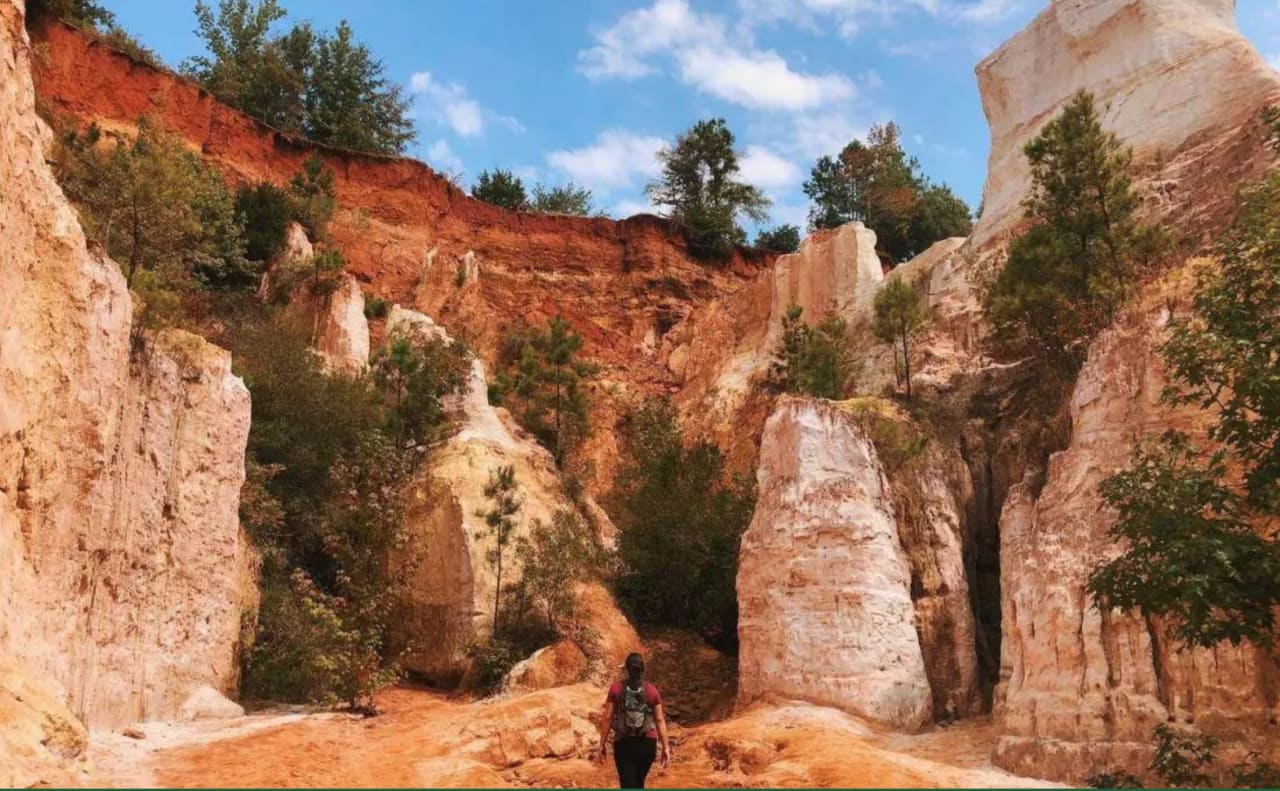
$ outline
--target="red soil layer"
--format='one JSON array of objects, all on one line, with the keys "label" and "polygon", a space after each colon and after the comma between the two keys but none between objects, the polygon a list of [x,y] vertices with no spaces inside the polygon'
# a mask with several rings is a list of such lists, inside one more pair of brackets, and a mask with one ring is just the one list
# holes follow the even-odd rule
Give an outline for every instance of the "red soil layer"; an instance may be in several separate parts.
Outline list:
[{"label": "red soil layer", "polygon": [[[368,292],[428,312],[487,353],[501,328],[517,319],[537,321],[560,312],[586,337],[589,353],[618,370],[620,378],[634,383],[669,384],[666,369],[648,359],[639,347],[651,330],[655,337],[698,304],[729,290],[770,258],[738,250],[727,267],[708,266],[690,259],[681,230],[662,219],[644,214],[621,221],[512,212],[470,198],[425,164],[411,159],[370,155],[323,147],[272,128],[220,103],[189,79],[135,60],[71,26],[54,22],[36,33],[42,53],[34,59],[38,96],[48,112],[83,125],[94,121],[108,131],[131,131],[144,113],[184,138],[231,181],[287,181],[316,150],[335,171],[339,209],[330,233]],[[458,288],[454,282],[460,260],[470,250],[480,266],[479,288]],[[432,249],[434,265],[425,264]]]}]

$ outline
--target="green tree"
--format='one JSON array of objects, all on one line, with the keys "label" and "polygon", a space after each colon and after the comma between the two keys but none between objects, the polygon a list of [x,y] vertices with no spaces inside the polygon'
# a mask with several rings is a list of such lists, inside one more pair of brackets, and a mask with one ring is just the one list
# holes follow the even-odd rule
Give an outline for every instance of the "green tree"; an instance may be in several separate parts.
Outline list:
[{"label": "green tree", "polygon": [[311,83],[305,97],[307,135],[320,142],[347,149],[397,155],[417,136],[408,115],[409,101],[403,97],[401,88],[386,77],[384,63],[375,58],[367,47],[354,41],[352,27],[343,19],[333,35],[317,38]]},{"label": "green tree", "polygon": [[757,248],[785,253],[793,253],[798,250],[801,242],[800,230],[796,225],[785,224],[771,229],[759,231],[754,244]]},{"label": "green tree", "polygon": [[94,0],[29,0],[26,10],[27,20],[32,21],[40,21],[46,19],[62,19],[76,26],[102,30],[115,29],[115,15]]},{"label": "green tree", "polygon": [[435,438],[446,422],[442,397],[463,387],[470,368],[470,354],[463,343],[439,340],[416,342],[405,335],[396,335],[373,355],[370,367],[373,378],[388,400],[388,432],[402,440],[410,440],[416,444],[424,444]]},{"label": "green tree", "polygon": [[302,169],[291,178],[289,188],[290,216],[307,229],[309,238],[313,241],[325,239],[328,224],[336,207],[335,175],[333,169],[325,167],[323,156],[316,151],[304,161]]},{"label": "green tree", "polygon": [[548,523],[536,519],[530,529],[528,540],[520,543],[516,550],[523,569],[520,583],[529,599],[541,604],[549,632],[558,631],[559,622],[574,616],[576,584],[594,577],[603,564],[603,550],[587,522],[572,509],[558,509]]},{"label": "green tree", "polygon": [[900,382],[904,382],[907,398],[912,396],[911,382],[910,343],[912,337],[926,321],[927,313],[922,293],[918,287],[902,278],[892,278],[877,291],[874,301],[873,332],[878,339],[894,346],[895,371],[899,370],[897,348],[901,350],[901,371]]},{"label": "green tree", "polygon": [[662,171],[661,176],[645,188],[654,205],[668,207],[669,216],[684,226],[688,235],[690,248],[696,255],[723,259],[730,251],[733,244],[743,242],[746,236],[738,224],[739,215],[744,215],[758,222],[766,220],[769,201],[759,189],[738,180],[740,167],[732,133],[723,119],[718,118],[698,122],[678,137],[674,145],[660,150],[657,155]]},{"label": "green tree", "polygon": [[122,269],[130,288],[140,285],[139,275],[150,272],[144,283],[150,291],[166,292],[172,299],[200,283],[211,285],[238,285],[256,279],[256,269],[245,261],[242,229],[233,200],[217,171],[204,165],[182,142],[146,117],[139,119],[137,136],[133,141],[117,140],[113,147],[101,146],[99,129],[91,126],[83,135],[72,131],[63,137],[56,153],[55,172],[64,189],[80,210],[87,235],[101,244]]},{"label": "green tree", "polygon": [[775,386],[785,392],[835,400],[842,398],[852,376],[853,360],[847,324],[835,314],[828,314],[818,326],[810,327],[802,319],[803,309],[797,305],[790,305],[783,318],[782,334],[770,372],[771,379]]},{"label": "green tree", "polygon": [[527,195],[522,180],[510,171],[496,168],[493,172],[486,170],[481,172],[471,192],[472,197],[485,202],[511,210],[522,211],[529,208]]},{"label": "green tree", "polygon": [[558,463],[563,465],[571,452],[587,435],[589,428],[589,404],[582,382],[596,371],[595,366],[579,357],[583,340],[561,316],[555,316],[542,330],[532,329],[513,332],[505,339],[499,354],[499,371],[490,390],[490,400],[509,406],[521,424],[552,452]]},{"label": "green tree", "polygon": [[487,557],[495,570],[495,579],[493,640],[499,640],[502,631],[501,610],[503,584],[504,560],[508,546],[513,543],[513,536],[519,525],[517,518],[522,506],[513,466],[507,465],[491,471],[489,479],[484,489],[484,494],[491,502],[491,506],[486,510],[477,513],[485,522],[494,538],[494,547],[488,551]]},{"label": "green tree", "polygon": [[594,213],[591,190],[571,182],[562,186],[545,187],[540,184],[535,186],[529,206],[530,210],[538,213],[580,216],[588,216]]},{"label": "green tree", "polygon": [[282,252],[285,242],[286,229],[290,216],[287,193],[270,182],[261,182],[255,185],[243,184],[237,192],[235,208],[244,223],[247,258],[260,262],[268,262],[273,260]]},{"label": "green tree", "polygon": [[858,219],[876,233],[878,252],[894,262],[907,260],[942,238],[967,235],[973,226],[968,207],[944,185],[932,185],[920,172],[918,160],[907,155],[901,144],[901,132],[895,123],[872,125],[865,143],[854,139],[836,156],[822,156],[815,164],[803,188],[813,202],[810,211],[810,224],[816,228],[832,228]]},{"label": "green tree", "polygon": [[736,645],[737,607],[735,584],[740,540],[754,509],[755,495],[749,479],[727,480],[722,455],[716,446],[703,440],[686,447],[673,405],[665,399],[648,403],[631,416],[627,452],[608,502],[610,514],[619,529],[619,552],[624,568],[614,585],[620,602],[637,622],[695,629],[714,644],[729,650]]},{"label": "green tree", "polygon": [[1131,291],[1144,264],[1161,249],[1160,233],[1140,224],[1134,215],[1139,203],[1129,178],[1131,156],[1112,133],[1103,130],[1092,95],[1082,91],[1074,96],[1060,114],[1024,149],[1031,165],[1032,189],[1023,204],[1032,227],[1011,243],[1007,262],[984,299],[997,351],[1006,355],[1044,358],[1056,370],[1072,373],[1082,361],[1090,339],[1111,321],[1116,309]]},{"label": "green tree", "polygon": [[1139,448],[1131,467],[1106,480],[1100,488],[1104,498],[1119,516],[1109,533],[1124,544],[1124,553],[1093,571],[1088,587],[1099,607],[1135,608],[1148,615],[1167,617],[1173,637],[1188,645],[1209,646],[1223,640],[1268,644],[1274,639],[1276,606],[1280,606],[1280,536],[1275,525],[1280,512],[1280,366],[1276,356],[1280,335],[1276,318],[1280,297],[1280,179],[1273,176],[1244,194],[1237,221],[1222,243],[1221,266],[1202,275],[1191,316],[1171,321],[1171,335],[1161,352],[1174,380],[1163,396],[1170,404],[1194,404],[1217,415],[1207,435],[1219,450],[1203,453],[1184,434],[1172,433]]}]

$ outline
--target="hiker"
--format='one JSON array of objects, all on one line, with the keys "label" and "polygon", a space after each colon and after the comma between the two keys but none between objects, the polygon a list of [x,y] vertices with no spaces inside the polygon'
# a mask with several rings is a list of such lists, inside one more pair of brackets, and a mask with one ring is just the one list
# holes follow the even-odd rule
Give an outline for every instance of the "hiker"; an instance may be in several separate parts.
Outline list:
[{"label": "hiker", "polygon": [[595,758],[602,763],[605,759],[610,730],[613,734],[614,758],[621,788],[644,788],[646,777],[655,759],[658,746],[661,745],[661,764],[664,769],[669,765],[671,755],[662,700],[657,687],[643,680],[644,662],[640,654],[631,652],[624,664],[627,679],[615,682],[609,689],[603,711],[599,746]]}]

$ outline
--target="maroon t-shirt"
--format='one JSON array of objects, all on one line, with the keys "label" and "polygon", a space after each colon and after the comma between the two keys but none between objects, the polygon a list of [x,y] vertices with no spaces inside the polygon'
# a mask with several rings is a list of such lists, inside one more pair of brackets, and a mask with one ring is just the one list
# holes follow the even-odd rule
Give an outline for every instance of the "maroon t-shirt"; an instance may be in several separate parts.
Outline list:
[{"label": "maroon t-shirt", "polygon": [[[653,684],[645,682],[643,687],[647,702],[651,709],[655,709],[655,728],[646,731],[645,737],[655,739],[659,736],[656,730],[656,707],[662,703],[658,688]],[[623,681],[615,681],[609,689],[607,695],[607,701],[613,704],[615,714],[622,707]],[[615,734],[615,739],[620,735]]]}]

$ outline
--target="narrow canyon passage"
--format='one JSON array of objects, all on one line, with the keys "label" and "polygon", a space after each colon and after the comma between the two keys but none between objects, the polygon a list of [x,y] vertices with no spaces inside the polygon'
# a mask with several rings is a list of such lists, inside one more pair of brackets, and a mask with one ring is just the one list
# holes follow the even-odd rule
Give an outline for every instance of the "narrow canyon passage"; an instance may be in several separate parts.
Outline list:
[{"label": "narrow canyon passage", "polygon": [[[419,689],[397,688],[382,696],[383,715],[368,719],[341,714],[294,715],[262,714],[232,720],[181,725],[147,724],[143,740],[112,733],[97,737],[92,750],[93,784],[110,786],[227,787],[414,787],[608,787],[615,784],[612,764],[599,765],[584,758],[594,741],[592,717],[604,689],[581,685],[482,702],[470,702]],[[757,705],[727,720],[673,731],[675,762],[650,776],[652,787],[834,786],[839,787],[1025,787],[1043,784],[993,769],[988,760],[996,732],[987,720],[975,720],[913,736],[881,732],[834,710],[799,704]]]}]

